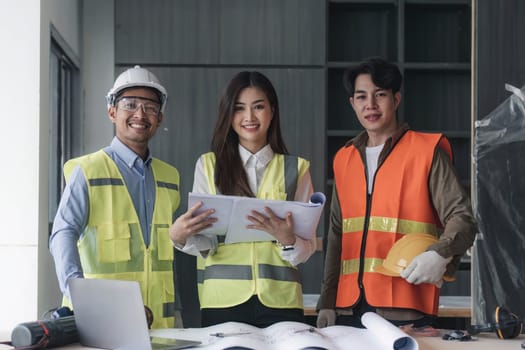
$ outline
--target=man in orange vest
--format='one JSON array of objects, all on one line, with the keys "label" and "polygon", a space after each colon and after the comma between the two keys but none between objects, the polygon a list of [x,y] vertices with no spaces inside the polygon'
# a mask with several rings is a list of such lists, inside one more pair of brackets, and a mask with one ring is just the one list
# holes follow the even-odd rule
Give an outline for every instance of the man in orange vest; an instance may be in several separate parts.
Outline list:
[{"label": "man in orange vest", "polygon": [[[317,327],[339,324],[362,327],[360,320],[362,313],[374,311],[397,325],[412,323],[416,326],[432,325],[437,315],[440,288],[444,278],[452,278],[460,259],[473,242],[477,228],[468,195],[460,183],[452,163],[452,151],[449,142],[442,134],[411,131],[407,124],[397,122],[397,110],[401,101],[402,76],[397,66],[379,58],[372,58],[345,72],[343,80],[352,107],[364,131],[346,143],[337,153],[334,159],[334,184],[330,214],[323,285],[317,307],[318,312]],[[416,257],[398,277],[388,276],[375,271],[374,267],[382,264],[393,244],[404,236],[421,232],[435,236],[439,240]]]}]

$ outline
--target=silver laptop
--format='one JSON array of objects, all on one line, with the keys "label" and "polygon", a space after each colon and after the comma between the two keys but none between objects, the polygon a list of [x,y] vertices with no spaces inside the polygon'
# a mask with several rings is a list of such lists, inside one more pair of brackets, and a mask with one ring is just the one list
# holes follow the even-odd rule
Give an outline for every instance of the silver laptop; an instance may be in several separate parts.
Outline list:
[{"label": "silver laptop", "polygon": [[106,349],[134,350],[181,349],[199,345],[201,342],[177,339],[159,338],[152,342],[149,335],[144,307],[138,282],[101,279],[84,279],[78,278],[69,280],[69,287],[76,325],[81,345],[85,346]]}]

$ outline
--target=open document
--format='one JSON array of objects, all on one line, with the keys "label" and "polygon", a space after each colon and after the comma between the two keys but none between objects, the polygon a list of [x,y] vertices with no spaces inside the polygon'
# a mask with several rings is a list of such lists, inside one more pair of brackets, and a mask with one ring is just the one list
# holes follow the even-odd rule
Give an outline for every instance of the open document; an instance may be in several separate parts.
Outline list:
[{"label": "open document", "polygon": [[311,239],[316,233],[317,226],[326,200],[325,194],[318,192],[313,193],[309,202],[288,201],[276,200],[264,200],[248,197],[204,194],[194,193],[190,192],[188,196],[188,209],[201,200],[203,205],[196,214],[208,209],[215,209],[214,215],[218,220],[213,226],[200,232],[205,234],[226,235],[225,243],[249,242],[258,241],[270,241],[276,239],[268,233],[260,230],[251,229],[247,229],[246,226],[252,223],[246,218],[254,210],[259,212],[265,214],[264,208],[268,207],[279,217],[284,218],[289,211],[292,215],[296,235],[305,239]]},{"label": "open document", "polygon": [[164,329],[152,330],[150,334],[156,336],[201,341],[202,345],[198,349],[215,350],[239,347],[262,350],[292,350],[309,349],[350,350],[354,349],[361,350],[383,350],[387,349],[402,350],[418,350],[418,345],[417,341],[383,318],[369,311],[362,316],[362,323],[367,328],[363,329],[346,326],[332,326],[324,328],[316,328],[309,325],[297,322],[279,322],[266,328],[259,328],[242,323],[229,322],[203,328],[175,329]]}]

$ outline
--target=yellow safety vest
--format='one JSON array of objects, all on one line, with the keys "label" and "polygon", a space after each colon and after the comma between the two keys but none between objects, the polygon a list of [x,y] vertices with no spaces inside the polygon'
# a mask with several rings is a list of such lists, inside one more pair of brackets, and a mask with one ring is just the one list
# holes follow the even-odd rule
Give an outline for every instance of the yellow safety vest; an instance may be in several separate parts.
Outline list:
[{"label": "yellow safety vest", "polygon": [[[220,242],[216,253],[204,259],[197,258],[198,278],[198,289],[201,308],[221,308],[230,307],[244,303],[254,295],[257,295],[262,304],[268,307],[277,308],[303,308],[302,288],[298,269],[280,257],[281,248],[273,242],[248,242],[244,243],[226,244]],[[297,180],[308,170],[309,162],[299,157],[276,154],[268,165],[258,191],[257,198],[283,200],[293,200],[297,186]],[[215,155],[210,152],[203,156],[204,166],[210,194],[217,194],[214,181]]]},{"label": "yellow safety vest", "polygon": [[173,247],[169,237],[169,229],[173,215],[180,203],[179,176],[177,169],[153,157],[151,164],[156,186],[156,195],[151,228],[151,239],[149,247],[145,246],[139,220],[132,200],[118,167],[104,150],[68,161],[64,166],[64,173],[66,181],[77,164],[81,167],[87,182],[89,199],[89,219],[83,236],[78,243],[79,253],[85,278],[97,278],[139,281],[144,304],[153,311],[154,321],[151,328],[168,328],[174,326],[175,302],[173,271]]}]

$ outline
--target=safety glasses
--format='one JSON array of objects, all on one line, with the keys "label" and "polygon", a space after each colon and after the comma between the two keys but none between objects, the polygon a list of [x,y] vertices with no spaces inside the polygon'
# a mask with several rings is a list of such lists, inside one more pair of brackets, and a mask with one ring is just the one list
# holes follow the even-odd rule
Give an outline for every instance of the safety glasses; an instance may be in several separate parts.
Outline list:
[{"label": "safety glasses", "polygon": [[140,106],[144,113],[149,116],[158,116],[160,112],[160,103],[154,100],[142,97],[134,96],[124,96],[117,99],[116,104],[118,108],[127,111],[132,112],[136,112]]}]

